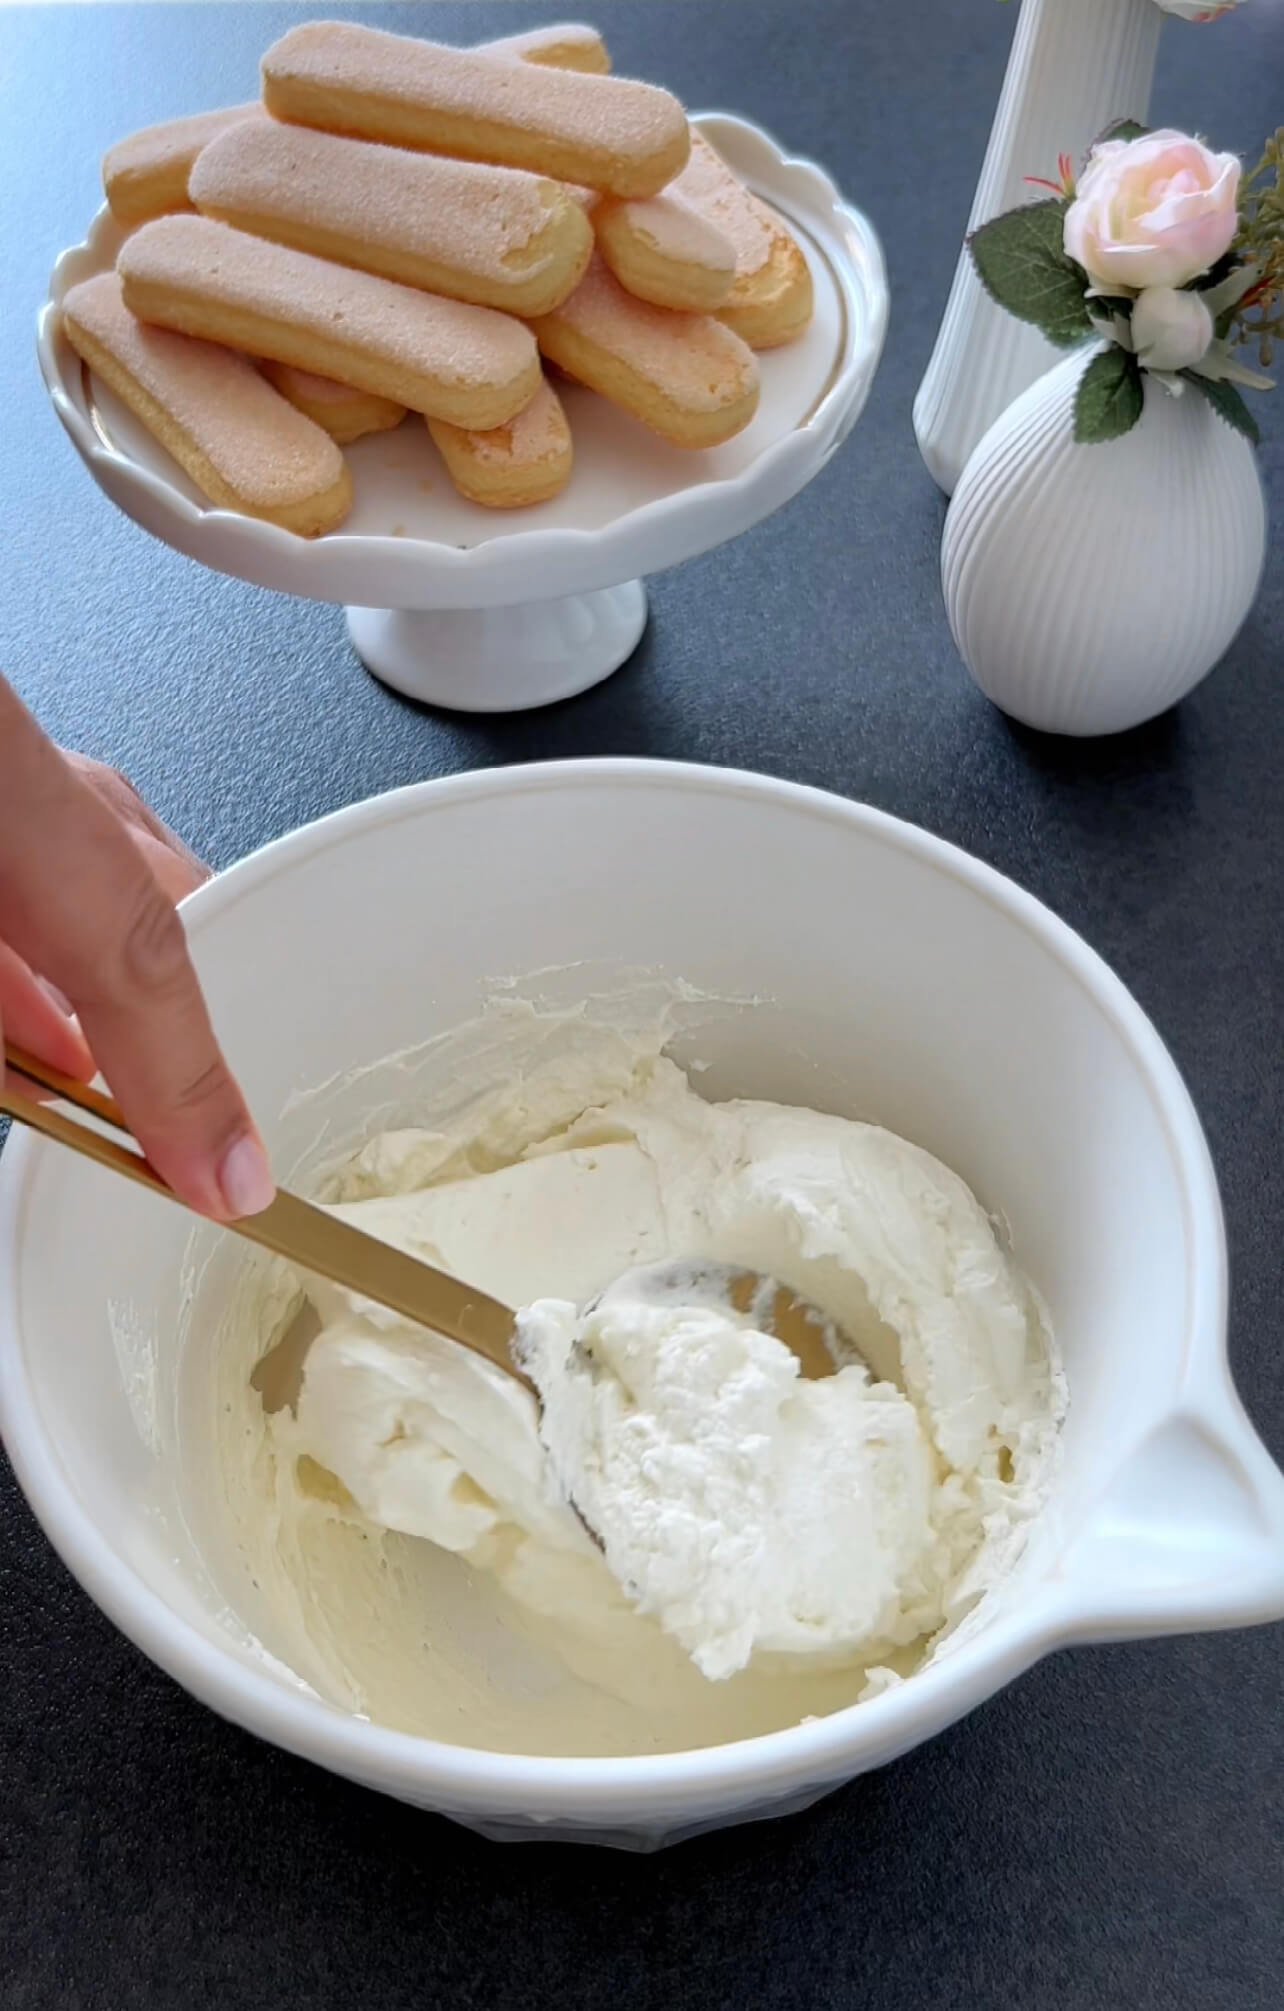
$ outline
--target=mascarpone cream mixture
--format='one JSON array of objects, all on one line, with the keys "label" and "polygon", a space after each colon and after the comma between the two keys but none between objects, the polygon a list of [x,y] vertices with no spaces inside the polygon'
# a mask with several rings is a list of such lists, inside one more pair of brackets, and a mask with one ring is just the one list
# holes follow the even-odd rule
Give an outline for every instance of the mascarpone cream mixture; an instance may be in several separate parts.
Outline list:
[{"label": "mascarpone cream mixture", "polygon": [[[264,1644],[321,1695],[396,1727],[502,1750],[597,1753],[672,1749],[752,1735],[841,1707],[908,1677],[973,1613],[1014,1562],[1051,1481],[1065,1390],[1042,1307],[968,1187],[926,1152],[875,1126],[766,1102],[706,1102],[658,1043],[584,1038],[515,1066],[436,1128],[385,1130],[338,1167],[323,1194],[336,1214],[522,1308],[521,1357],[544,1402],[476,1355],[332,1288],[300,1284],[276,1265],[240,1294],[217,1351],[220,1484],[246,1611],[257,1600]],[[766,1273],[817,1304],[845,1338],[836,1375],[807,1382],[787,1348],[694,1280],[679,1302],[653,1303],[631,1274],[662,1259],[711,1260]]]}]

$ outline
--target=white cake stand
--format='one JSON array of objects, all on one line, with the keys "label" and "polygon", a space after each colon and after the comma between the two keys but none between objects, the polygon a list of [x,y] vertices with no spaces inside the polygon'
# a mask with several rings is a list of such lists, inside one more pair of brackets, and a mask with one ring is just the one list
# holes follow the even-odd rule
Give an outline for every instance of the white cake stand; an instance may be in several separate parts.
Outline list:
[{"label": "white cake stand", "polygon": [[765,133],[739,118],[706,114],[695,121],[742,178],[790,219],[809,257],[816,294],[814,322],[798,342],[761,356],[762,402],[752,426],[722,448],[693,454],[671,447],[595,396],[569,384],[563,388],[577,453],[573,477],[562,497],[523,512],[492,513],[457,497],[422,423],[412,415],[394,432],[361,440],[348,450],[355,486],[355,507],[342,529],[311,542],[267,524],[210,506],[125,408],[84,369],[61,334],[59,308],[69,286],[112,265],[123,235],[106,210],[99,212],[86,241],[58,259],[38,325],[38,358],[55,410],[94,479],[117,506],[155,536],[211,568],[269,588],[346,606],[349,633],[360,658],[379,679],[418,701],[474,713],[520,710],[573,696],[612,674],[636,647],[647,617],[643,576],[691,558],[743,532],[800,492],[844,440],[865,403],[881,351],[889,307],[882,250],[867,220],[845,203],[819,166],[785,157]]}]

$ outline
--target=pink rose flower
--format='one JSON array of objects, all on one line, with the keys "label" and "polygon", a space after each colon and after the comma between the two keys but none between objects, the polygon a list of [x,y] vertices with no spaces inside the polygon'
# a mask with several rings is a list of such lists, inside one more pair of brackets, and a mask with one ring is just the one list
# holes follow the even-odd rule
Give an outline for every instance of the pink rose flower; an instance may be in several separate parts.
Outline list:
[{"label": "pink rose flower", "polygon": [[1241,169],[1236,155],[1214,153],[1196,139],[1172,130],[1160,130],[1130,141],[1105,141],[1095,148],[1081,177],[1064,223],[1064,251],[1087,271],[1094,285],[1107,291],[1116,288],[1179,287],[1208,270],[1232,244],[1237,228],[1237,198]]}]

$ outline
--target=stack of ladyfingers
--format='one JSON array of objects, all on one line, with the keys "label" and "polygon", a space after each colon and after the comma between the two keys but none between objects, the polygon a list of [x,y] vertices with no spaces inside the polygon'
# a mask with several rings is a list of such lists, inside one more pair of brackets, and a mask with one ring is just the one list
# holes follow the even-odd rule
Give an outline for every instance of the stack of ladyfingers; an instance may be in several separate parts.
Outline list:
[{"label": "stack of ladyfingers", "polygon": [[262,59],[262,102],[169,122],[120,142],[103,161],[107,201],[127,233],[114,270],[69,289],[62,311],[66,336],[93,371],[136,413],[211,501],[313,536],[339,526],[352,501],[343,445],[420,413],[454,484],[465,497],[492,507],[530,506],[559,494],[572,474],[571,428],[541,358],[680,447],[711,448],[742,431],[758,408],[759,376],[755,353],[799,335],[812,314],[811,278],[801,248],[780,219],[738,181],[667,91],[612,75],[604,42],[592,28],[561,25],[463,51],[356,25],[320,22],[292,28]]}]

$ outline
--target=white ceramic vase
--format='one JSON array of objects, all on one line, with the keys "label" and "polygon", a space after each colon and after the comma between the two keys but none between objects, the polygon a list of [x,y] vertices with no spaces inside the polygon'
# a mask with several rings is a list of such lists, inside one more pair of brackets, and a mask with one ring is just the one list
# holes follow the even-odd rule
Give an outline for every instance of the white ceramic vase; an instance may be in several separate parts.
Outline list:
[{"label": "white ceramic vase", "polygon": [[[968,225],[969,232],[991,218],[1038,196],[1025,177],[1057,178],[1057,155],[1064,150],[1078,161],[1091,143],[1115,118],[1146,119],[1163,12],[1152,0],[1022,0],[1012,51]],[[1050,367],[1058,354],[1039,330],[1010,316],[984,293],[965,245],[962,249],[936,344],[913,407],[914,428],[925,463],[939,485],[950,494],[974,446],[1007,405]]]},{"label": "white ceramic vase", "polygon": [[1267,514],[1253,448],[1192,389],[1177,399],[1146,378],[1143,416],[1129,432],[1112,442],[1078,445],[1072,435],[1077,384],[1092,351],[1084,349],[1065,359],[1021,395],[994,423],[967,462],[947,513],[942,546],[942,583],[950,626],[960,653],[979,686],[1007,715],[1043,731],[1082,736],[1120,732],[1158,715],[1190,691],[1223,655],[1253,603],[1264,559]]}]

